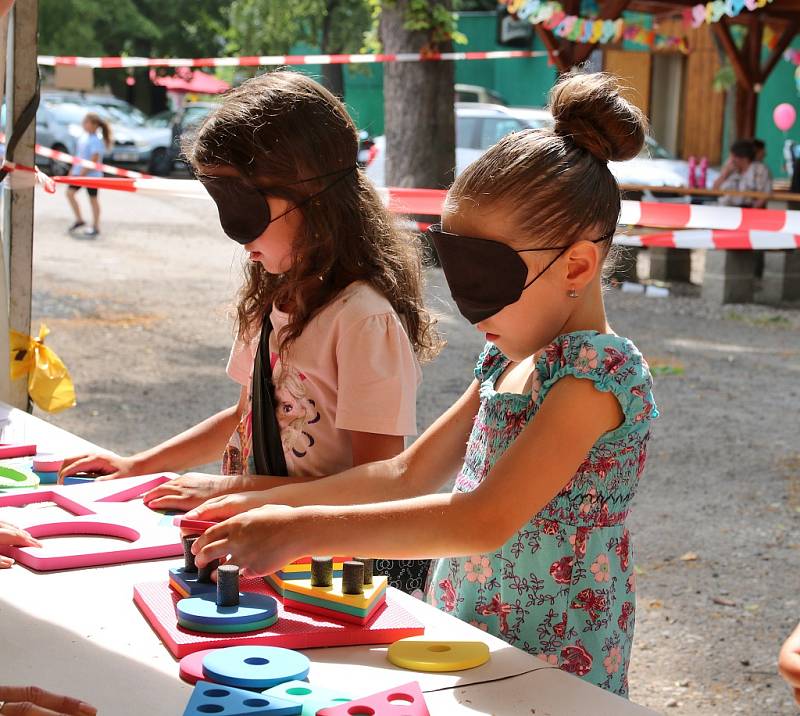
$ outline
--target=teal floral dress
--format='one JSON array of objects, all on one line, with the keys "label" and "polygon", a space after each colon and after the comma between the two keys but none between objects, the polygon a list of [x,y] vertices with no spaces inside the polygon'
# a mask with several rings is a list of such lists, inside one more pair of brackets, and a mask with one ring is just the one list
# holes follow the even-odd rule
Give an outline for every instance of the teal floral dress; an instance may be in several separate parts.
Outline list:
[{"label": "teal floral dress", "polygon": [[557,337],[537,360],[530,394],[497,393],[493,386],[510,362],[495,346],[487,343],[474,372],[480,384],[480,406],[468,444],[465,461],[455,484],[455,492],[470,492],[476,488],[538,410],[553,385],[566,375],[593,381],[598,390],[614,392],[622,408],[625,422],[599,439],[568,485],[498,550],[490,554],[438,560],[428,581],[427,598],[435,606],[604,689],[627,696],[627,671],[634,629],[635,583],[630,536],[624,524],[645,462],[651,422],[658,414],[651,391],[652,382],[645,359],[629,339],[584,330]]}]

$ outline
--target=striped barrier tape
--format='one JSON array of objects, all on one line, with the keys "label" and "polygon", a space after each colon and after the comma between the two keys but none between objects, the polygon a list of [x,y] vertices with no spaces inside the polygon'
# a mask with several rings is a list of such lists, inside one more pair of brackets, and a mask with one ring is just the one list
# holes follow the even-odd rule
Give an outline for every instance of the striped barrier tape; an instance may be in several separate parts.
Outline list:
[{"label": "striped barrier tape", "polygon": [[546,50],[504,50],[500,51],[472,51],[436,53],[432,52],[383,54],[336,54],[245,56],[221,58],[158,58],[136,57],[92,57],[39,55],[38,64],[45,66],[76,66],[107,69],[114,68],[155,67],[212,67],[353,64],[404,62],[448,61],[459,60],[480,60],[545,57],[549,54]]},{"label": "striped barrier tape", "polygon": [[[631,246],[662,246],[675,248],[762,249],[800,248],[795,237],[800,234],[800,211],[792,211],[642,202],[624,200],[619,224],[674,229],[701,227],[702,231],[676,231],[637,236],[620,234],[614,240],[618,243]],[[183,198],[211,199],[198,181],[190,179],[65,177],[56,177],[55,182],[105,189],[111,189],[153,195],[167,195]],[[379,195],[393,213],[435,216],[440,214],[445,192],[441,190],[401,188],[379,188]],[[408,225],[424,230],[431,224],[411,221]]]},{"label": "striped barrier tape", "polygon": [[[56,190],[56,185],[53,179],[41,171],[36,167],[31,167],[2,159],[2,169],[6,170],[9,174],[6,179],[12,189],[30,188],[38,186],[42,187],[47,193],[53,194]],[[22,179],[16,172],[23,172]]]},{"label": "striped barrier tape", "polygon": [[[105,173],[121,177],[140,178],[151,178],[151,175],[121,168],[109,165],[75,157],[67,153],[52,149],[39,144],[35,144],[34,148],[35,154],[59,161],[86,168],[101,170]],[[6,139],[5,134],[0,131],[0,143],[5,143]],[[31,168],[18,165],[18,167],[31,171]]]},{"label": "striped barrier tape", "polygon": [[686,230],[672,232],[642,235],[629,235],[619,234],[615,236],[614,242],[620,245],[631,247],[727,250],[761,250],[796,249],[800,248],[800,234],[795,234],[753,230]]}]

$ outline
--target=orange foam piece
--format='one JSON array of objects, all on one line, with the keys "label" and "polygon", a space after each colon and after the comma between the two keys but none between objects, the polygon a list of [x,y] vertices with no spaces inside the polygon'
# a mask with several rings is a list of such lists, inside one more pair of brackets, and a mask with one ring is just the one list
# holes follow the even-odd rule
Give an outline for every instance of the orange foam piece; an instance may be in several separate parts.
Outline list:
[{"label": "orange foam piece", "polygon": [[[197,650],[240,645],[255,645],[278,646],[292,649],[375,644],[388,644],[409,636],[424,634],[424,625],[398,604],[392,602],[391,595],[387,595],[386,607],[367,625],[347,624],[304,613],[287,611],[278,597],[278,621],[267,629],[241,634],[218,634],[190,632],[178,626],[175,606],[181,597],[165,581],[139,584],[134,587],[134,601],[173,656],[181,658]],[[276,596],[275,592],[260,579],[242,579],[240,590]]]}]

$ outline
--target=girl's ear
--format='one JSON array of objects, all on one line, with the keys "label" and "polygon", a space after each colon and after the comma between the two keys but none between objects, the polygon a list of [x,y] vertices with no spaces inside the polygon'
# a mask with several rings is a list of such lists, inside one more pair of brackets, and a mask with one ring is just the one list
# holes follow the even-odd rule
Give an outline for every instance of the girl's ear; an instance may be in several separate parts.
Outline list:
[{"label": "girl's ear", "polygon": [[574,288],[580,291],[592,282],[602,268],[603,258],[602,252],[598,245],[587,240],[581,240],[572,246],[567,253],[565,281],[569,284],[569,288]]}]

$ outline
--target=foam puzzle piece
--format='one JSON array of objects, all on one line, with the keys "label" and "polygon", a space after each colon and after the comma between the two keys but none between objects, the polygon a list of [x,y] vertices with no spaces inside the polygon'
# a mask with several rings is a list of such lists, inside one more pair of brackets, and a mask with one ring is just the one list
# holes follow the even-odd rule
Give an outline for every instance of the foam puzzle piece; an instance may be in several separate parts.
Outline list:
[{"label": "foam puzzle piece", "polygon": [[324,708],[318,711],[317,716],[349,716],[353,714],[366,714],[374,716],[430,716],[424,697],[418,682],[412,682],[369,696],[353,700],[348,703],[333,707]]},{"label": "foam puzzle piece", "polygon": [[197,632],[215,634],[240,634],[265,629],[276,623],[277,619],[277,614],[258,622],[226,624],[217,624],[213,625],[196,623],[179,619],[177,624],[182,628]]},{"label": "foam puzzle piece", "polygon": [[47,453],[37,453],[32,461],[32,466],[35,472],[41,472],[49,473],[53,472],[57,473],[63,465],[64,460],[61,458],[55,455]]},{"label": "foam puzzle piece", "polygon": [[96,476],[80,475],[75,475],[73,476],[69,476],[64,478],[62,482],[63,486],[71,486],[78,485],[91,484],[95,482]]},{"label": "foam puzzle piece", "polygon": [[364,593],[360,595],[344,594],[342,590],[342,578],[334,578],[330,587],[312,587],[310,579],[294,580],[283,580],[275,574],[265,577],[269,584],[283,597],[285,606],[330,618],[338,618],[344,621],[362,624],[369,622],[384,605],[387,583],[386,576],[378,576],[373,579],[373,585],[364,585]]},{"label": "foam puzzle piece", "polygon": [[52,472],[42,471],[34,469],[34,473],[39,479],[39,483],[43,485],[45,484],[50,485],[57,484],[58,480],[58,474],[57,470]]},{"label": "foam puzzle piece", "polygon": [[293,650],[278,647],[256,646],[237,646],[214,651],[203,659],[203,674],[218,683],[241,688],[266,689],[287,681],[302,680],[307,676],[310,666],[310,661],[305,655]]},{"label": "foam puzzle piece", "polygon": [[173,517],[173,524],[178,527],[187,532],[193,532],[202,533],[211,527],[216,525],[219,522],[190,519],[185,518],[181,515]]},{"label": "foam puzzle piece", "polygon": [[[424,634],[424,626],[419,620],[391,600],[391,594],[387,594],[386,605],[367,625],[348,624],[338,620],[317,617],[307,613],[287,611],[278,599],[278,621],[269,628],[244,634],[218,634],[190,632],[178,626],[175,606],[181,597],[164,581],[159,581],[134,585],[134,600],[148,622],[174,657],[179,659],[193,652],[206,649],[240,645],[265,645],[301,649],[321,647],[378,644],[389,644],[406,637]],[[242,579],[241,584],[242,591],[263,593],[276,596],[275,592],[260,579]]]},{"label": "foam puzzle piece", "polygon": [[177,619],[196,623],[212,625],[235,624],[243,624],[261,621],[271,618],[277,614],[277,603],[275,599],[265,594],[239,592],[239,604],[235,606],[218,606],[216,602],[216,593],[183,599],[176,604]]},{"label": "foam puzzle piece", "polygon": [[302,712],[298,704],[276,698],[270,698],[248,691],[202,681],[198,681],[182,716],[206,716],[211,713],[220,716],[297,716]]},{"label": "foam puzzle piece", "polygon": [[179,666],[179,675],[182,680],[190,684],[194,684],[202,680],[209,680],[203,675],[202,662],[206,655],[216,650],[213,649],[207,649],[194,652],[180,659]]},{"label": "foam puzzle piece", "polygon": [[0,466],[0,489],[27,489],[36,488],[40,482],[39,478],[33,471],[21,466],[9,467],[11,466]]},{"label": "foam puzzle piece", "polygon": [[295,701],[302,705],[301,716],[316,716],[318,710],[351,701],[352,697],[335,690],[323,688],[304,681],[296,680],[283,683],[262,692],[266,697],[276,697],[291,701]]},{"label": "foam puzzle piece", "polygon": [[25,457],[35,455],[37,450],[36,445],[32,444],[22,444],[0,443],[0,459],[5,459]]},{"label": "foam puzzle piece", "polygon": [[490,657],[489,646],[483,642],[473,641],[438,641],[414,638],[397,641],[388,648],[387,657],[392,664],[409,670],[425,672],[440,672],[461,671],[477,667],[487,662]]},{"label": "foam puzzle piece", "polygon": [[195,596],[210,593],[216,594],[216,584],[212,582],[206,583],[198,581],[198,576],[197,572],[191,573],[186,572],[184,567],[169,568],[170,585],[184,597]]},{"label": "foam puzzle piece", "polygon": [[[9,521],[25,529],[38,539],[63,536],[96,536],[117,538],[100,547],[88,546],[78,540],[60,540],[54,544],[44,543],[42,547],[0,547],[0,553],[13,558],[22,565],[41,571],[105,565],[182,555],[179,531],[171,525],[165,527],[159,524],[162,516],[148,509],[138,499],[144,492],[171,478],[160,474],[68,487],[58,485],[31,491],[16,491],[0,495],[0,519]],[[35,509],[24,509],[35,504]]]},{"label": "foam puzzle piece", "polygon": [[[277,571],[276,574],[280,579],[284,580],[311,579],[311,556],[299,559]],[[351,559],[351,557],[345,556],[333,556],[333,577],[342,577],[343,563]]]}]

